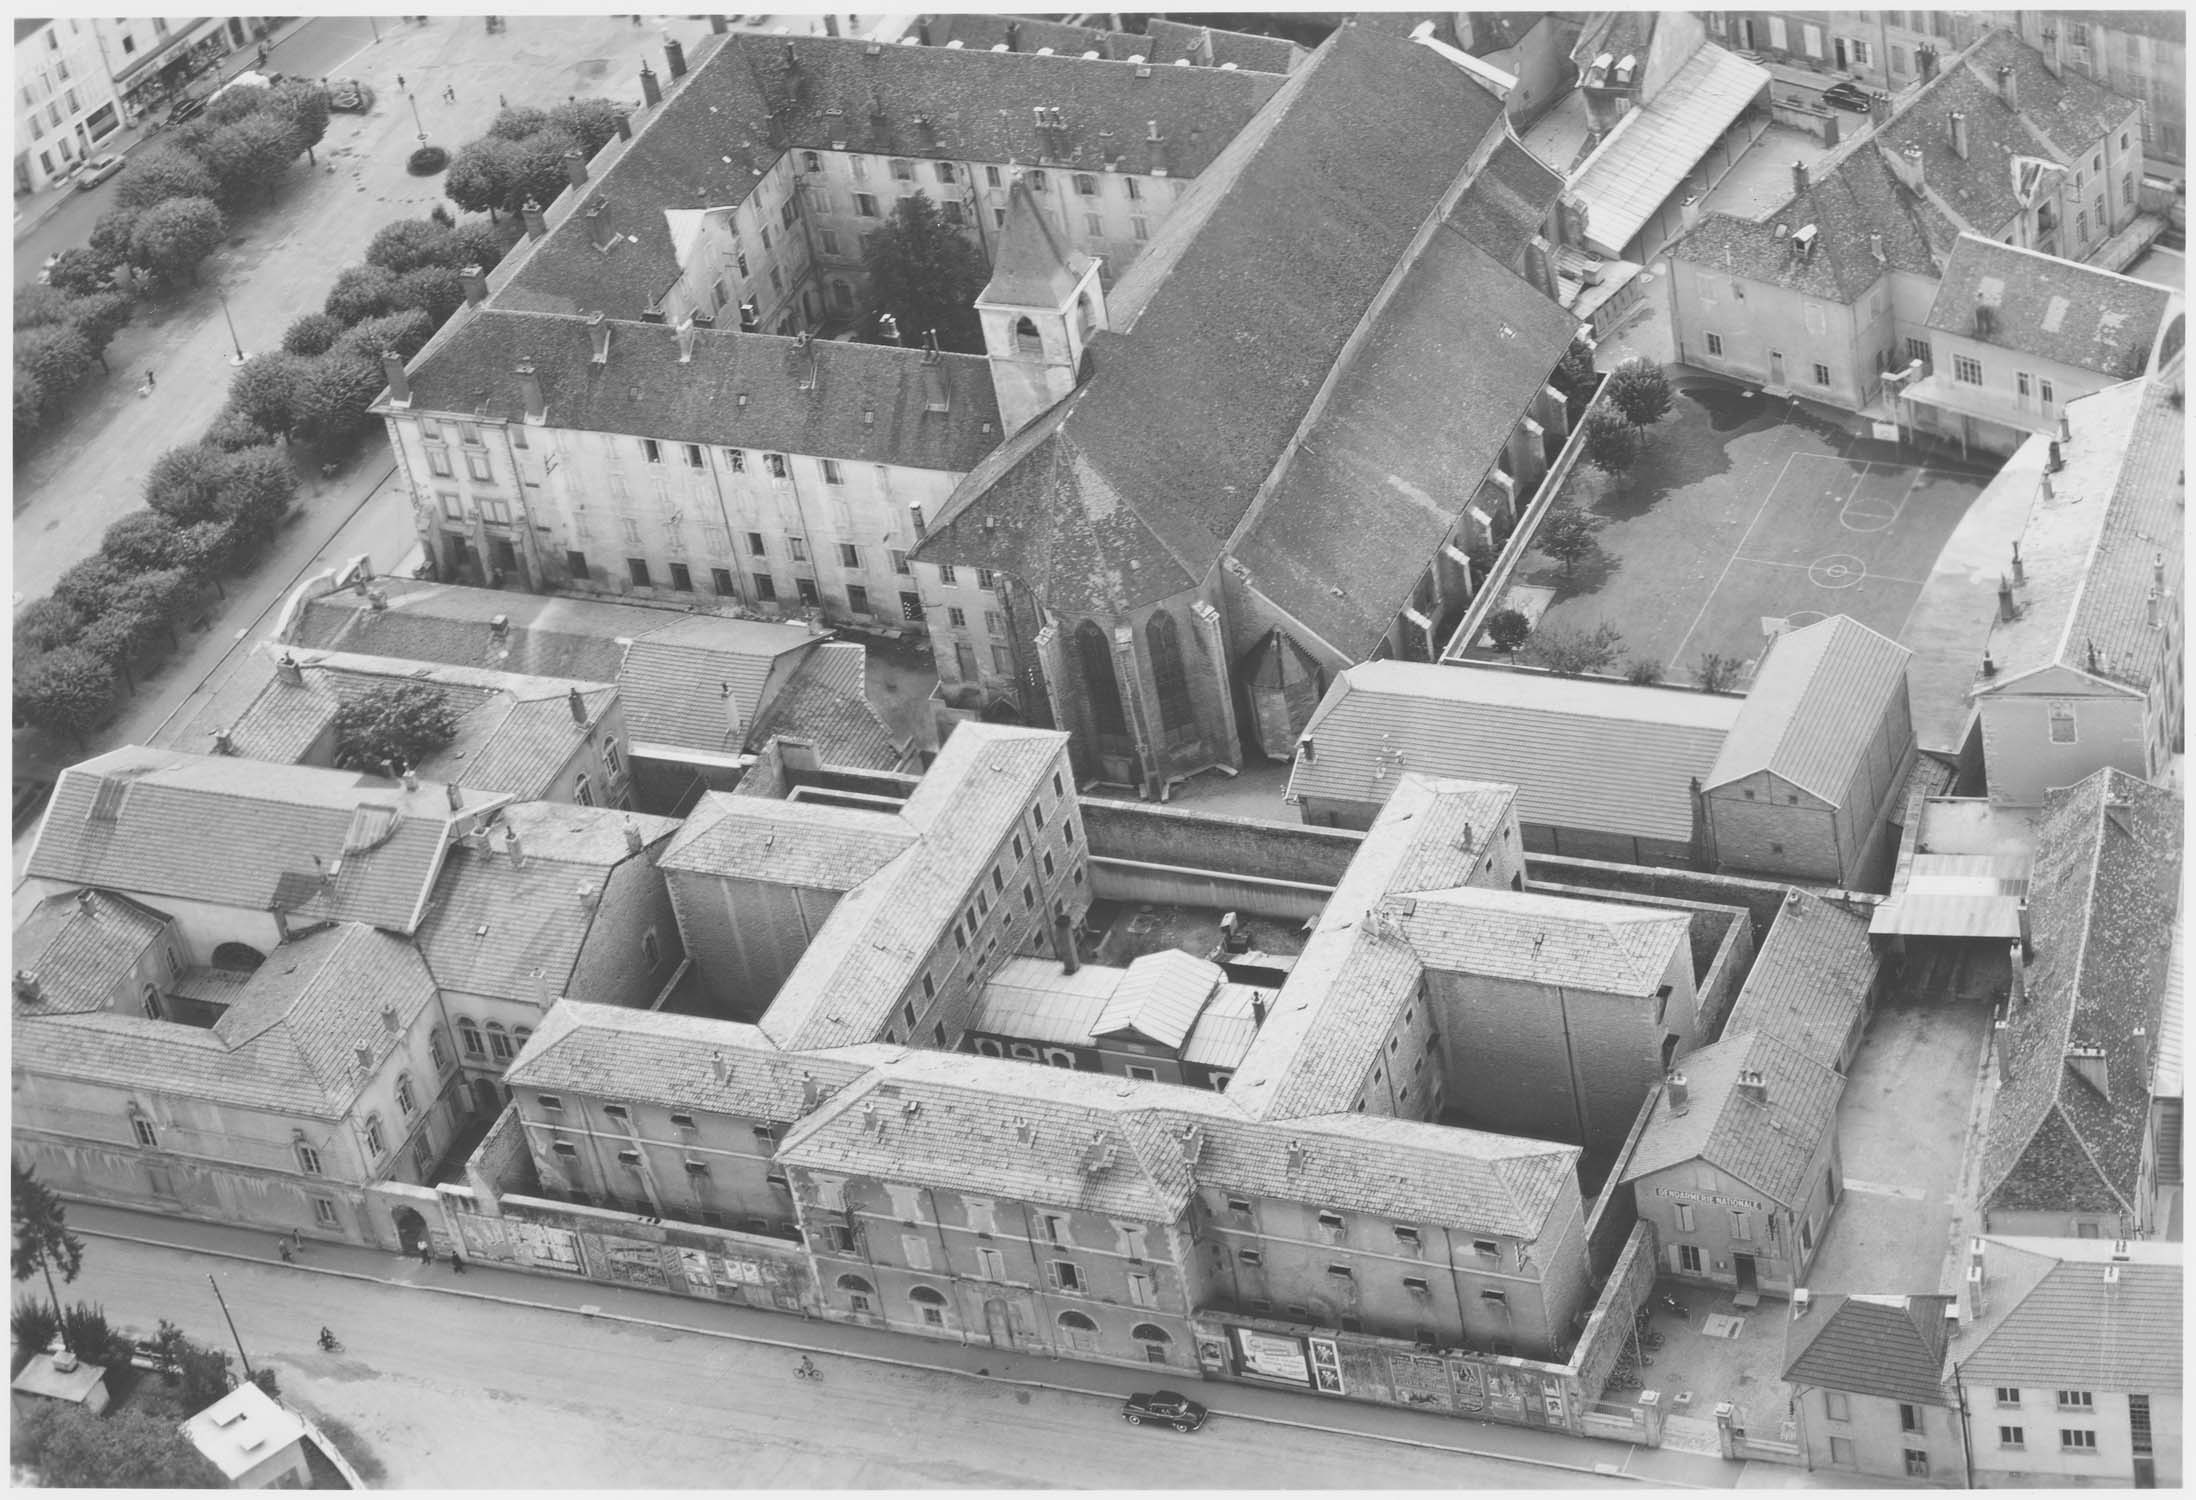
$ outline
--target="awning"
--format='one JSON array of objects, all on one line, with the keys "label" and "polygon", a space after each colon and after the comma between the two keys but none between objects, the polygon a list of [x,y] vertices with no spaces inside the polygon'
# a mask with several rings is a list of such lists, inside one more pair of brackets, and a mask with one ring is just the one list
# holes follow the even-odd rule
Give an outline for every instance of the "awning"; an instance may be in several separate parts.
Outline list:
[{"label": "awning", "polygon": [[1938,371],[1909,386],[1904,395],[1911,402],[2032,433],[2054,433],[2057,425],[2056,417],[2038,410],[2024,410],[1992,399],[1986,388],[1959,382],[1946,372]]},{"label": "awning", "polygon": [[1871,914],[1870,933],[1876,934],[2017,940],[2021,935],[2020,909],[2027,892],[2026,859],[1985,855],[1916,855],[1903,883]]},{"label": "awning", "polygon": [[1571,178],[1570,188],[1586,205],[1589,241],[1619,255],[1648,220],[1681,185],[1713,145],[1771,81],[1766,69],[1712,43],[1706,43],[1650,103],[1627,114]]}]

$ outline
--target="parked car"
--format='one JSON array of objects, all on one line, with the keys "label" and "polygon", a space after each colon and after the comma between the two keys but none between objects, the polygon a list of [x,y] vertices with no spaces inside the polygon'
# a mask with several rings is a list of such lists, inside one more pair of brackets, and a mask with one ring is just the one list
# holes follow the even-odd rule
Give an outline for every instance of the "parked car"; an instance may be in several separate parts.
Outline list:
[{"label": "parked car", "polygon": [[1824,102],[1838,108],[1857,113],[1867,113],[1871,106],[1869,91],[1849,81],[1840,81],[1832,84],[1823,91]]},{"label": "parked car", "polygon": [[104,154],[90,158],[85,162],[75,184],[79,190],[90,190],[120,171],[125,164],[123,157],[111,154]]},{"label": "parked car", "polygon": [[1177,1392],[1161,1390],[1153,1392],[1139,1392],[1129,1397],[1122,1408],[1122,1415],[1130,1426],[1140,1426],[1147,1422],[1169,1425],[1178,1432],[1189,1432],[1202,1428],[1208,1417],[1207,1408]]},{"label": "parked car", "polygon": [[179,125],[194,119],[205,110],[208,100],[206,96],[188,96],[178,101],[170,110],[167,121],[168,125]]}]

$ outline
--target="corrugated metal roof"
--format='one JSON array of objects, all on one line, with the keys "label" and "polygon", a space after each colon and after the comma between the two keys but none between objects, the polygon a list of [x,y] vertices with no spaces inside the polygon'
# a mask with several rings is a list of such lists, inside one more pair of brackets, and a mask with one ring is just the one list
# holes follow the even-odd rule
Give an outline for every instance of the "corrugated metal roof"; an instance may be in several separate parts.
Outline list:
[{"label": "corrugated metal roof", "polygon": [[1180,1048],[1209,996],[1226,978],[1219,966],[1172,949],[1135,958],[1091,1029],[1092,1038],[1130,1032],[1172,1049]]},{"label": "corrugated metal roof", "polygon": [[1584,201],[1589,213],[1588,230],[1594,241],[1619,253],[1690,174],[1723,133],[1770,83],[1768,71],[1711,42],[1706,42],[1647,105],[1630,111],[1572,177],[1568,189]]},{"label": "corrugated metal roof", "polygon": [[1339,675],[1305,729],[1313,753],[1296,755],[1288,794],[1377,805],[1386,800],[1405,771],[1508,782],[1518,786],[1518,816],[1526,822],[1684,843],[1694,837],[1691,780],[1708,776],[1743,705],[1739,697],[1488,668],[1382,661],[1351,667]]},{"label": "corrugated metal roof", "polygon": [[1886,703],[1905,690],[1905,670],[1911,651],[1847,616],[1838,615],[1776,637],[1759,667],[1750,690],[1704,786],[1706,791],[1764,770],[1829,803],[1839,805],[1880,726]]},{"label": "corrugated metal roof", "polygon": [[1085,965],[1072,974],[1066,973],[1058,960],[1016,956],[1005,961],[980,992],[968,1029],[1038,1042],[1083,1046],[1090,1042],[1096,1022],[1128,972],[1119,968]]},{"label": "corrugated metal roof", "polygon": [[1889,899],[1878,905],[1870,920],[1871,933],[2012,939],[2020,936],[2020,908],[2029,887],[2030,859],[2022,856],[1971,854],[1917,854]]}]

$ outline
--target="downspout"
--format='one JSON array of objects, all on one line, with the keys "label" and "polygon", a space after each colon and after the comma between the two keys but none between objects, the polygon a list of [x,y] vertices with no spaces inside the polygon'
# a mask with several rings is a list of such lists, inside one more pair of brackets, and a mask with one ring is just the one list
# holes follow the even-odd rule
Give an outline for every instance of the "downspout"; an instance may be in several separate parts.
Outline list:
[{"label": "downspout", "polygon": [[1964,1383],[1959,1363],[1954,1361],[1953,1368],[1956,1404],[1961,1430],[1964,1469],[1963,1478],[1963,1488],[1974,1488],[1974,1478],[1972,1448],[1972,1437]]}]

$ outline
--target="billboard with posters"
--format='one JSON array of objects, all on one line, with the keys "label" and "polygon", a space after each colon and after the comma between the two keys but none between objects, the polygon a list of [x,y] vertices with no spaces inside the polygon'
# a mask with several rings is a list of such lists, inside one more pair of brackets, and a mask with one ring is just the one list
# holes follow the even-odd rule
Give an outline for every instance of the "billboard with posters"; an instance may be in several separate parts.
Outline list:
[{"label": "billboard with posters", "polygon": [[1231,1325],[1229,1331],[1235,1346],[1239,1373],[1260,1378],[1307,1386],[1313,1384],[1303,1340],[1294,1336],[1271,1334]]},{"label": "billboard with posters", "polygon": [[1346,1394],[1339,1351],[1334,1340],[1320,1338],[1307,1339],[1315,1385],[1321,1393],[1338,1395]]}]

